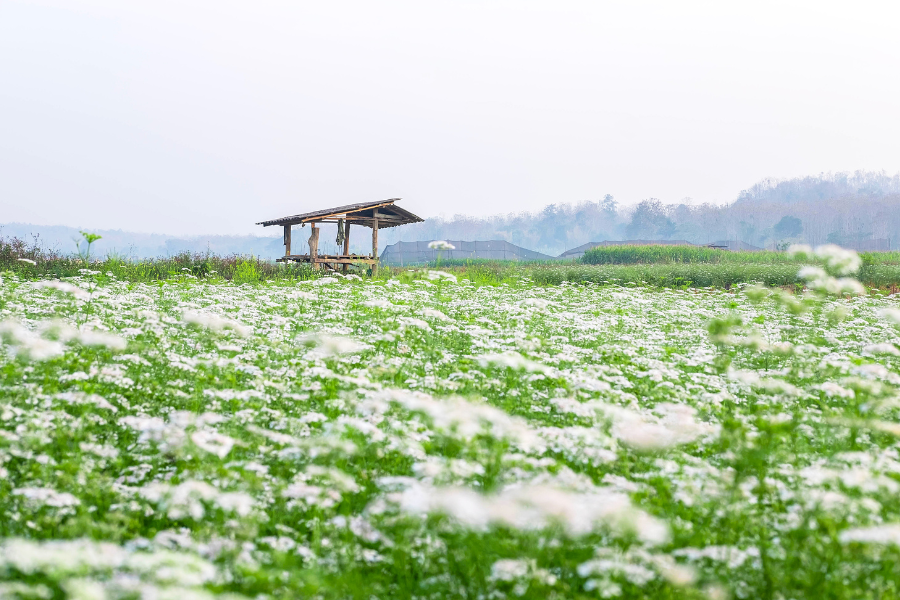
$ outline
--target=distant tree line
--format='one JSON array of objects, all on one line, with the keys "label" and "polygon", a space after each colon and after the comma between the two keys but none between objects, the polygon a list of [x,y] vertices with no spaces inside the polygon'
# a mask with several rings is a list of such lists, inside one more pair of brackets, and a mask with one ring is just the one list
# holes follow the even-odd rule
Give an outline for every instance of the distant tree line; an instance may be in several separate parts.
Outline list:
[{"label": "distant tree line", "polygon": [[737,240],[763,248],[777,248],[793,242],[853,244],[866,240],[889,239],[894,249],[900,241],[900,174],[891,176],[881,172],[858,171],[853,173],[825,173],[815,176],[785,180],[766,179],[741,192],[735,201],[726,205],[680,203],[670,204],[651,197],[632,206],[623,207],[610,195],[576,204],[554,203],[537,212],[513,213],[482,218],[459,215],[448,218],[430,218],[422,223],[387,230],[382,234],[383,243],[437,239],[481,240],[500,239],[539,252],[554,255],[588,242],[631,239],[682,240],[702,244],[725,240]]}]

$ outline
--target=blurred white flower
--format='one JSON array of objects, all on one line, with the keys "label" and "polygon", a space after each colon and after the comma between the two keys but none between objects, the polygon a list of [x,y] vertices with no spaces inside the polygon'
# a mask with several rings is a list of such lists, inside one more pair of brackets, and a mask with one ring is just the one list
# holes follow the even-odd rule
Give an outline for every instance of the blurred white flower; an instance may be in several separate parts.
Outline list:
[{"label": "blurred white flower", "polygon": [[477,530],[484,530],[490,525],[501,525],[525,531],[542,529],[552,525],[559,525],[572,537],[587,535],[603,524],[619,535],[633,534],[646,545],[664,544],[670,538],[666,523],[634,507],[626,495],[598,487],[590,492],[575,492],[545,484],[533,485],[526,484],[509,487],[494,495],[483,495],[466,488],[454,487],[431,487],[409,480],[407,490],[389,497],[397,502],[401,510],[412,514],[445,513],[462,525]]},{"label": "blurred white flower", "polygon": [[2,321],[0,325],[0,339],[11,346],[13,352],[37,361],[46,360],[64,354],[64,345],[58,341],[46,339],[13,321]]},{"label": "blurred white flower", "polygon": [[827,278],[828,276],[827,272],[820,267],[814,266],[802,266],[798,273],[798,277],[806,281],[815,280],[821,280]]},{"label": "blurred white flower", "polygon": [[895,324],[900,324],[900,309],[892,308],[882,308],[876,313],[881,317]]},{"label": "blurred white flower", "polygon": [[251,497],[241,492],[222,492],[215,487],[205,482],[193,480],[188,480],[175,485],[159,482],[152,483],[139,490],[140,495],[149,501],[159,505],[170,519],[180,519],[189,518],[195,520],[199,520],[205,516],[205,510],[204,503],[210,503],[227,512],[234,512],[240,515],[247,515],[254,504]]},{"label": "blurred white flower", "polygon": [[434,309],[427,308],[423,310],[423,315],[427,318],[432,318],[437,319],[443,321],[452,321],[452,319],[442,312]]},{"label": "blurred white flower", "polygon": [[430,331],[432,330],[430,326],[426,321],[419,319],[411,317],[400,317],[398,320],[401,326],[401,329],[404,330],[411,327],[421,329],[425,331]]},{"label": "blurred white flower", "polygon": [[871,544],[900,546],[900,524],[882,524],[873,526],[851,528],[843,530],[839,533],[838,538],[842,543],[864,543]]},{"label": "blurred white flower", "polygon": [[89,300],[91,296],[90,293],[72,284],[56,280],[47,280],[38,282],[33,285],[37,288],[50,288],[71,294],[76,298],[82,300]]},{"label": "blurred white flower", "polygon": [[900,351],[894,344],[885,342],[886,343],[871,344],[864,346],[862,350],[864,355],[869,355],[884,354],[896,356],[900,356]]},{"label": "blurred white flower", "polygon": [[220,459],[225,457],[231,450],[237,442],[235,439],[217,432],[208,430],[200,430],[191,433],[191,440],[196,446],[219,457]]},{"label": "blurred white flower", "polygon": [[78,341],[87,346],[102,346],[112,350],[124,350],[127,346],[126,340],[117,335],[105,331],[95,330],[88,330],[79,332],[78,337]]},{"label": "blurred white flower", "polygon": [[450,243],[446,241],[440,240],[436,240],[438,241],[433,241],[428,244],[429,249],[440,250],[455,250],[455,246]]},{"label": "blurred white flower", "polygon": [[546,366],[526,358],[514,351],[508,351],[503,353],[487,354],[478,357],[479,363],[483,366],[491,366],[516,370],[525,370],[531,372],[546,372],[550,369]]},{"label": "blurred white flower", "polygon": [[860,257],[855,251],[842,248],[834,244],[826,244],[815,247],[815,255],[824,260],[830,270],[840,275],[848,275],[857,272],[862,264]]},{"label": "blurred white flower", "polygon": [[793,244],[788,248],[787,253],[788,256],[794,258],[800,258],[800,259],[813,257],[814,254],[811,246],[804,244]]},{"label": "blurred white flower", "polygon": [[67,492],[60,492],[50,488],[27,487],[14,489],[12,494],[18,496],[22,496],[32,504],[38,506],[47,506],[55,508],[64,508],[77,506],[81,504],[78,498]]},{"label": "blurred white flower", "polygon": [[372,347],[368,344],[364,344],[348,337],[332,335],[325,333],[311,333],[298,336],[296,340],[299,344],[307,347],[314,348],[323,355],[328,356],[359,353]]},{"label": "blurred white flower", "polygon": [[698,421],[694,418],[697,410],[685,404],[661,403],[654,410],[662,415],[657,421],[634,412],[616,407],[610,407],[607,412],[613,419],[612,435],[627,445],[639,451],[658,451],[693,442],[704,436],[717,434],[718,427]]},{"label": "blurred white flower", "polygon": [[218,332],[228,329],[232,330],[242,337],[248,337],[252,332],[252,328],[241,324],[233,320],[211,313],[203,313],[190,311],[186,311],[183,315],[182,320],[186,323],[195,325],[209,329],[213,331]]},{"label": "blurred white flower", "polygon": [[430,270],[426,272],[426,278],[433,281],[438,280],[445,280],[453,282],[457,282],[457,277],[451,274],[444,271],[436,270]]}]

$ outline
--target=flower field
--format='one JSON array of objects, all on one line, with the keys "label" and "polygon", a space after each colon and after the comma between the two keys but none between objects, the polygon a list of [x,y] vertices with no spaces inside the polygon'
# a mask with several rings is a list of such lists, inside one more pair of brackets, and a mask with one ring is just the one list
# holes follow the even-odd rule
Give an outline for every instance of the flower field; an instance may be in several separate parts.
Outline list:
[{"label": "flower field", "polygon": [[810,290],[796,295],[755,286],[727,292],[570,283],[481,285],[437,271],[410,272],[386,281],[337,276],[239,285],[185,278],[142,284],[91,271],[63,280],[28,281],[6,273],[0,291],[0,598],[473,598],[779,598],[894,598],[900,596],[900,340],[896,297],[863,293],[858,283],[831,276],[855,269],[832,262],[804,269]]}]

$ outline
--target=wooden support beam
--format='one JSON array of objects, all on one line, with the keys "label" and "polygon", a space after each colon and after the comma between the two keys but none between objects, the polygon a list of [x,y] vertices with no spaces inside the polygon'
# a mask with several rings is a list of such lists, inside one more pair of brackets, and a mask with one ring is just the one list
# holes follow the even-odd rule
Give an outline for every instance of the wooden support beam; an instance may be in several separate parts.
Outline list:
[{"label": "wooden support beam", "polygon": [[372,253],[372,257],[375,262],[373,263],[372,268],[372,274],[373,278],[377,275],[378,257],[378,219],[374,219],[373,223],[372,240],[373,249]]},{"label": "wooden support beam", "polygon": [[[349,246],[350,226],[350,222],[346,221],[344,224],[344,240],[343,255],[349,255]],[[349,269],[349,265],[345,262],[342,269],[343,274],[347,274]]]},{"label": "wooden support beam", "polygon": [[318,247],[319,229],[317,228],[315,223],[311,223],[311,234],[309,240],[309,251],[310,261],[313,265],[314,268],[318,268],[316,265],[316,259]]},{"label": "wooden support beam", "polygon": [[285,256],[291,255],[291,225],[284,225],[284,236]]}]

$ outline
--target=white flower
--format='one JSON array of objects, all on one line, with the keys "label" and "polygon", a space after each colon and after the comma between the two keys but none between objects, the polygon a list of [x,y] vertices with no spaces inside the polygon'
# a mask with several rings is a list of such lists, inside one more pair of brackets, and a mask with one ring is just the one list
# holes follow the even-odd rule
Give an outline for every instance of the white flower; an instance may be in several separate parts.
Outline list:
[{"label": "white flower", "polygon": [[877,315],[895,324],[900,324],[900,309],[892,308],[883,308],[878,311]]},{"label": "white flower", "polygon": [[625,444],[637,450],[646,451],[664,450],[678,445],[691,443],[703,436],[717,433],[718,427],[694,420],[696,411],[692,406],[670,403],[662,403],[656,407],[656,411],[662,413],[662,418],[655,422],[633,412],[615,407],[608,410],[614,421],[612,432],[614,436]]},{"label": "white flower", "polygon": [[363,306],[371,308],[390,308],[394,306],[392,303],[387,300],[383,299],[374,299],[363,302]]},{"label": "white flower", "polygon": [[407,489],[395,497],[401,510],[412,514],[445,513],[463,526],[482,531],[490,525],[501,525],[525,531],[542,529],[554,524],[559,525],[571,536],[581,536],[593,532],[599,524],[603,524],[620,534],[632,533],[647,545],[664,544],[669,538],[669,530],[665,523],[633,507],[626,495],[597,487],[592,492],[575,492],[549,485],[523,485],[507,488],[494,495],[483,495],[469,489],[457,487],[431,487],[410,481]]},{"label": "white flower", "polygon": [[69,493],[63,492],[59,492],[50,488],[46,488],[26,487],[12,490],[13,495],[22,496],[27,499],[30,503],[40,506],[47,506],[57,508],[66,508],[80,505],[80,501],[76,497]]},{"label": "white flower", "polygon": [[483,366],[491,366],[516,370],[525,370],[531,372],[545,372],[549,370],[546,366],[526,358],[514,351],[509,351],[501,353],[481,355],[478,359],[479,363]]},{"label": "white flower", "polygon": [[82,331],[78,335],[78,340],[83,344],[89,346],[103,346],[112,350],[124,350],[127,346],[127,342],[119,336],[108,332],[95,330]]},{"label": "white flower", "polygon": [[203,450],[212,453],[220,458],[224,458],[238,441],[230,437],[213,431],[205,430],[200,430],[192,433],[191,440],[194,444]]},{"label": "white flower", "polygon": [[854,390],[845,388],[836,383],[828,381],[813,386],[814,389],[818,389],[825,393],[828,397],[851,398],[855,398],[855,394]]},{"label": "white flower", "polygon": [[329,277],[323,277],[318,279],[312,280],[309,283],[316,286],[322,286],[336,283],[340,280],[335,277],[327,276]]},{"label": "white flower", "polygon": [[149,501],[160,505],[166,512],[168,518],[175,519],[190,518],[194,520],[200,520],[205,514],[204,502],[212,503],[227,512],[234,512],[241,516],[248,514],[254,504],[251,497],[241,492],[221,492],[211,485],[201,481],[189,480],[176,485],[172,485],[160,482],[154,482],[140,489],[138,493]]},{"label": "white flower", "polygon": [[798,273],[798,277],[806,281],[815,280],[822,280],[828,277],[826,271],[820,267],[812,266],[803,266]]},{"label": "white flower", "polygon": [[182,319],[185,323],[197,325],[217,332],[227,329],[233,330],[239,335],[243,337],[249,336],[252,332],[252,328],[243,325],[233,320],[210,313],[202,313],[190,311],[186,311],[183,315]]},{"label": "white flower", "polygon": [[547,300],[539,298],[528,298],[521,301],[520,304],[523,306],[529,306],[534,307],[538,309],[544,309],[553,304],[553,303]]},{"label": "white flower", "polygon": [[426,277],[430,280],[445,280],[453,282],[457,282],[457,277],[451,274],[444,271],[436,270],[430,270],[426,272]]},{"label": "white flower", "polygon": [[66,593],[66,597],[71,600],[106,600],[108,596],[102,583],[88,579],[71,578],[64,581],[62,586]]},{"label": "white flower", "polygon": [[884,545],[891,545],[900,546],[900,524],[882,524],[868,527],[861,527],[846,529],[840,532],[838,538],[843,543],[866,543]]},{"label": "white flower", "polygon": [[440,240],[436,240],[438,241],[433,241],[428,244],[429,249],[442,250],[455,250],[455,246],[446,241]]},{"label": "white flower", "polygon": [[63,354],[65,348],[61,342],[45,339],[34,333],[17,323],[12,321],[0,322],[0,339],[11,345],[14,352],[20,354],[37,361],[46,360]]},{"label": "white flower", "polygon": [[801,258],[801,259],[813,256],[813,250],[810,245],[802,244],[793,244],[788,248],[787,253],[788,256],[794,258]]},{"label": "white flower", "polygon": [[25,258],[18,258],[17,260],[20,262],[26,263],[32,265],[36,265],[37,263],[33,260]]},{"label": "white flower", "polygon": [[314,333],[297,336],[296,341],[300,344],[309,347],[313,347],[321,354],[327,356],[358,353],[370,348],[370,345],[361,343],[348,337],[331,335],[324,333]]},{"label": "white flower", "polygon": [[419,319],[411,317],[402,317],[398,319],[402,329],[406,329],[411,327],[421,329],[425,331],[431,331],[431,327],[426,321]]},{"label": "white flower", "polygon": [[824,259],[829,269],[840,275],[848,275],[857,272],[861,266],[862,262],[858,255],[855,251],[845,249],[833,244],[826,244],[816,247],[815,251],[815,255],[820,258]]},{"label": "white flower", "polygon": [[215,498],[214,503],[224,511],[229,512],[233,512],[239,516],[243,517],[249,515],[255,504],[253,497],[246,493],[242,492],[226,492],[220,494]]},{"label": "white flower", "polygon": [[51,572],[58,574],[77,573],[87,569],[107,570],[121,567],[127,559],[127,552],[122,548],[114,544],[89,540],[52,540],[39,542],[30,540],[12,538],[4,540],[0,545],[0,566],[13,568],[21,573],[28,574]]},{"label": "white flower", "polygon": [[900,356],[900,352],[894,344],[888,343],[880,343],[876,344],[870,344],[863,347],[862,351],[864,355],[885,354]]},{"label": "white flower", "polygon": [[538,568],[535,559],[502,559],[497,561],[492,565],[489,579],[493,581],[514,582],[521,582],[513,590],[514,595],[521,596],[527,592],[529,580],[534,580],[547,585],[554,585],[558,579],[546,569]]},{"label": "white flower", "polygon": [[812,289],[816,289],[821,290],[829,294],[833,294],[837,295],[847,293],[857,295],[865,295],[865,287],[859,282],[853,278],[847,277],[836,278],[828,275],[826,271],[819,267],[811,266],[803,266],[798,273],[798,277],[808,282],[808,286]]},{"label": "white flower", "polygon": [[452,319],[442,312],[434,309],[427,308],[423,310],[423,315],[427,318],[432,318],[444,321],[452,321]]},{"label": "white flower", "polygon": [[35,284],[35,288],[52,288],[67,293],[71,294],[76,298],[82,300],[90,300],[91,294],[72,284],[60,281],[53,280],[51,281],[41,281]]}]

